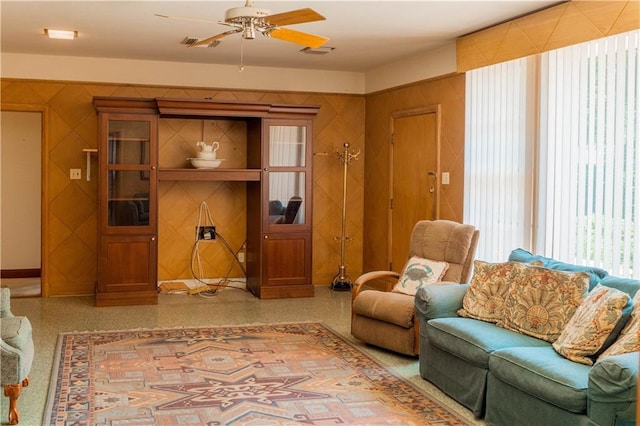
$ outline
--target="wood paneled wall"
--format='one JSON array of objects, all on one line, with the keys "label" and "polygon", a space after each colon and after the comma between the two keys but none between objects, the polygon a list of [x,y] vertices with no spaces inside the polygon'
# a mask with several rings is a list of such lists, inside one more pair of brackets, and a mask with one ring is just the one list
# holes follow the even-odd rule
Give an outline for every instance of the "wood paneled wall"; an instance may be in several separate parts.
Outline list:
[{"label": "wood paneled wall", "polygon": [[[44,127],[45,134],[43,203],[46,207],[44,214],[43,292],[45,296],[93,294],[97,270],[97,188],[95,175],[97,162],[93,160],[92,181],[86,182],[86,157],[83,148],[97,148],[97,117],[91,102],[94,96],[203,98],[293,104],[314,104],[322,106],[314,122],[314,153],[328,154],[314,156],[314,176],[313,281],[314,285],[329,285],[340,264],[340,244],[333,238],[340,235],[342,197],[342,166],[333,153],[346,141],[364,150],[365,116],[365,98],[360,95],[244,91],[70,82],[1,79],[2,105],[11,104],[13,110],[43,110],[47,118]],[[243,183],[163,182],[159,184],[159,276],[161,280],[190,278],[189,262],[200,202],[206,201],[213,214],[218,230],[235,250],[244,241],[246,208]],[[349,168],[348,226],[347,233],[353,240],[348,245],[346,257],[349,273],[356,276],[362,271],[364,155]],[[162,166],[186,164],[186,159],[195,153],[195,142],[201,138],[201,121],[160,119],[160,161]],[[246,146],[238,135],[242,133],[241,123],[223,120],[204,129],[207,142],[218,139],[221,143],[220,155],[230,167],[243,164]],[[206,276],[224,276],[232,263],[225,250],[216,242],[201,251]],[[83,179],[70,181],[69,168],[82,168]],[[241,271],[234,269],[231,274],[238,277]]]},{"label": "wood paneled wall", "polygon": [[462,72],[571,45],[640,28],[640,0],[616,1],[594,1],[574,0],[483,30],[461,37],[457,41],[457,71]]},{"label": "wood paneled wall", "polygon": [[366,136],[367,158],[365,170],[364,198],[365,202],[364,225],[364,244],[363,261],[364,271],[388,269],[388,230],[390,186],[389,162],[390,150],[390,116],[396,112],[440,104],[441,108],[441,170],[450,172],[450,184],[441,187],[440,218],[462,222],[463,214],[465,91],[465,74],[453,76],[421,82],[366,96]]}]

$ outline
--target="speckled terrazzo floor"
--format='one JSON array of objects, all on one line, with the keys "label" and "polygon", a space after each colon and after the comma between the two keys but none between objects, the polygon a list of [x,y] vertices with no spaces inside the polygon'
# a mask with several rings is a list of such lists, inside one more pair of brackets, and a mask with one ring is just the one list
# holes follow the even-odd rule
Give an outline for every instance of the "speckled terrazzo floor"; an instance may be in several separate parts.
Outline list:
[{"label": "speckled terrazzo floor", "polygon": [[[21,414],[20,425],[33,426],[40,425],[42,421],[57,338],[60,332],[99,330],[117,330],[139,328],[160,328],[190,326],[312,321],[321,321],[391,369],[431,395],[475,424],[481,425],[485,423],[474,418],[470,411],[451,400],[419,376],[417,359],[399,355],[362,344],[350,336],[350,292],[331,291],[328,287],[317,287],[314,298],[261,300],[244,291],[228,289],[211,298],[183,295],[159,295],[159,305],[98,308],[94,306],[94,297],[16,298],[11,300],[13,314],[28,316],[33,326],[36,355],[30,376],[31,385],[24,389],[18,404]],[[1,421],[6,425],[8,400],[2,397]]]}]

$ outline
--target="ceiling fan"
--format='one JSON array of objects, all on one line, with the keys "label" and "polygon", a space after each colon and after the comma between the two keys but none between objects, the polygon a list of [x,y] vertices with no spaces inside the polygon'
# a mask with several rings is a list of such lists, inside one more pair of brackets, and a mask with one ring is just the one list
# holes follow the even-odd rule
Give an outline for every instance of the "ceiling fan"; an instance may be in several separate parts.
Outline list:
[{"label": "ceiling fan", "polygon": [[206,21],[199,19],[181,18],[160,14],[154,14],[159,17],[166,18],[211,22],[231,27],[232,29],[188,45],[192,47],[207,45],[232,34],[241,33],[242,39],[254,39],[258,32],[265,36],[278,39],[307,47],[318,48],[327,42],[329,38],[285,28],[283,26],[325,20],[323,16],[309,8],[300,9],[282,13],[272,14],[270,10],[254,7],[252,0],[246,0],[245,6],[228,9],[225,13],[225,21]]}]

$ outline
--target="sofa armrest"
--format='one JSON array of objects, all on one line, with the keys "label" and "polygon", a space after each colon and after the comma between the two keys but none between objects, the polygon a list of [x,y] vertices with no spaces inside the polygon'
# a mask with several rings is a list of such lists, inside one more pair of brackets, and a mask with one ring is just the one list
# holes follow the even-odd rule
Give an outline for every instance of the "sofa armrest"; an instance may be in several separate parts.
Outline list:
[{"label": "sofa armrest", "polygon": [[468,284],[448,283],[440,283],[421,287],[417,292],[415,298],[415,307],[420,322],[435,318],[448,317],[456,317],[458,310],[462,308],[462,302],[465,294],[469,286]]},{"label": "sofa armrest", "polygon": [[624,424],[625,421],[634,421],[637,402],[637,387],[640,356],[638,351],[624,354],[609,356],[595,363],[589,374],[588,389],[588,413],[591,420],[600,425]]}]

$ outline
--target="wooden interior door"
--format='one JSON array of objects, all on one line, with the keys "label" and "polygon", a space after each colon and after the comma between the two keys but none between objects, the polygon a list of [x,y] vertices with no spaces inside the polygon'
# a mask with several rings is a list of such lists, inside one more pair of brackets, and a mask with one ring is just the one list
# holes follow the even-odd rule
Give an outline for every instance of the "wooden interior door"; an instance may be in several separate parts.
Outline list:
[{"label": "wooden interior door", "polygon": [[438,106],[396,113],[392,116],[391,131],[391,175],[389,227],[389,255],[390,269],[400,272],[407,260],[411,231],[417,221],[427,219],[432,220],[438,218],[439,204],[439,185],[437,179],[439,175],[440,128],[439,121],[439,108]]}]

